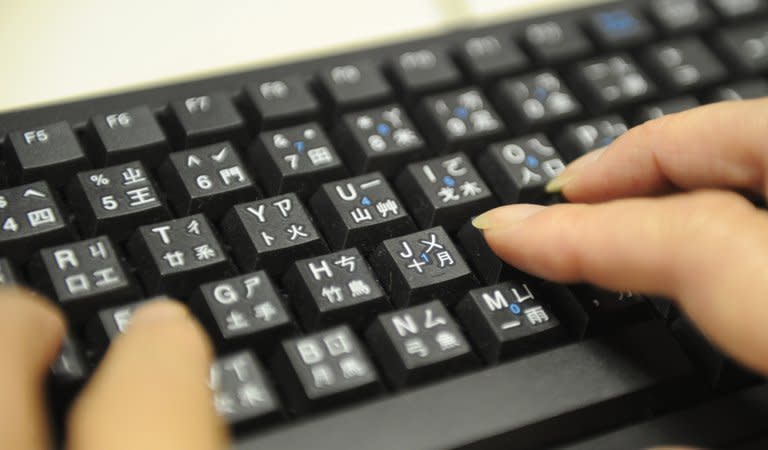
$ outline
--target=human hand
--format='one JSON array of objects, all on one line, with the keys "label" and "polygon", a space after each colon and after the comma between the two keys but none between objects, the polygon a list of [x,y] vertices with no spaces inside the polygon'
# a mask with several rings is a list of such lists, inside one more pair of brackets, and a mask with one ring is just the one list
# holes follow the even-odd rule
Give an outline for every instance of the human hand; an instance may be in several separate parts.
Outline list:
[{"label": "human hand", "polygon": [[[70,413],[67,427],[69,450],[135,450],[139,449],[188,450],[210,450],[227,448],[227,429],[215,412],[211,393],[206,383],[213,353],[204,331],[181,304],[161,299],[136,310],[126,332],[114,340],[106,355],[75,403]],[[43,385],[50,366],[57,354],[66,328],[63,316],[52,304],[34,294],[18,289],[1,289],[0,294],[0,359],[3,367],[0,378],[0,449],[41,450],[50,448],[46,419]]]}]

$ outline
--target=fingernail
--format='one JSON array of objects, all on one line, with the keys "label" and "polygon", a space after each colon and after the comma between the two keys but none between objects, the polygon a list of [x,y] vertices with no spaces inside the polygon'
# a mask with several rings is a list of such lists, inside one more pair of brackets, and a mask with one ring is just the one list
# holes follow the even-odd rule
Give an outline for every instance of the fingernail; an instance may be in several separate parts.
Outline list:
[{"label": "fingernail", "polygon": [[579,158],[573,162],[558,176],[553,179],[546,185],[545,190],[548,193],[552,194],[561,192],[566,185],[573,181],[573,179],[577,176],[587,167],[599,159],[604,153],[607,147],[603,147],[593,151]]},{"label": "fingernail", "polygon": [[188,317],[189,313],[186,307],[179,302],[167,299],[157,299],[150,302],[138,308],[132,315],[130,321],[131,325],[144,324],[173,321],[183,319]]},{"label": "fingernail", "polygon": [[529,204],[522,204],[518,205],[512,205],[494,209],[475,217],[472,221],[472,225],[476,228],[482,230],[486,230],[504,225],[510,225],[523,220],[540,211],[546,208],[546,206]]}]

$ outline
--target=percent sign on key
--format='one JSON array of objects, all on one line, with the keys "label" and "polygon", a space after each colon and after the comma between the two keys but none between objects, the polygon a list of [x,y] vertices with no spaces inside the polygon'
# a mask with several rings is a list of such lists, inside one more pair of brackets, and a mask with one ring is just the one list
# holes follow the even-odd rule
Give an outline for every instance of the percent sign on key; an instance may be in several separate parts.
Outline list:
[{"label": "percent sign on key", "polygon": [[99,186],[105,186],[109,184],[110,182],[109,178],[106,177],[102,174],[94,174],[89,177],[89,179],[94,185]]}]

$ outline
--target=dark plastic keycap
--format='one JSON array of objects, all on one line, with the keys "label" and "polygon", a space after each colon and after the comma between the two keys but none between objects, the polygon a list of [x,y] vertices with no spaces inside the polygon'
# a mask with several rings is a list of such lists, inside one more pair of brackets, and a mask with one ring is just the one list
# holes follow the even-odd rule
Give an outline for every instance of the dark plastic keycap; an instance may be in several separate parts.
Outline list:
[{"label": "dark plastic keycap", "polygon": [[476,229],[468,220],[461,228],[457,234],[458,241],[464,251],[464,254],[481,281],[486,284],[493,284],[512,279],[520,274],[517,270],[507,264],[502,260],[491,250],[486,241],[481,230]]},{"label": "dark plastic keycap", "polygon": [[734,100],[754,99],[768,96],[768,81],[761,78],[755,78],[718,86],[707,99],[712,102]]},{"label": "dark plastic keycap", "polygon": [[71,176],[78,171],[88,169],[91,164],[86,158],[85,154],[72,129],[68,123],[63,121],[43,126],[10,133],[5,142],[4,159],[6,163],[8,179],[13,184],[19,184],[44,179],[56,187],[61,186],[68,182]]},{"label": "dark plastic keycap", "polygon": [[366,106],[390,100],[394,92],[381,72],[370,60],[358,60],[324,69],[317,75],[322,94],[332,110],[336,112],[349,108]]},{"label": "dark plastic keycap", "polygon": [[396,55],[391,62],[390,71],[394,81],[400,91],[411,94],[421,94],[453,87],[461,83],[462,79],[459,71],[445,51],[427,48],[416,48]]},{"label": "dark plastic keycap", "polygon": [[133,314],[136,309],[148,301],[136,302],[99,310],[95,317],[87,324],[86,333],[88,348],[94,351],[96,355],[100,355],[104,353],[114,339],[126,330]]},{"label": "dark plastic keycap", "polygon": [[49,394],[49,404],[55,415],[63,416],[72,402],[86,382],[90,372],[90,368],[87,364],[83,350],[82,345],[69,334],[66,334],[62,341],[59,353],[50,367],[50,372],[47,382]]},{"label": "dark plastic keycap", "polygon": [[365,259],[357,249],[353,248],[330,254],[298,261],[292,265],[283,280],[283,285],[288,293],[305,329],[314,330],[346,322],[352,327],[358,329],[368,324],[377,314],[390,309],[386,295]]},{"label": "dark plastic keycap", "polygon": [[458,57],[464,68],[470,75],[473,81],[477,83],[483,83],[487,81],[504,75],[508,75],[521,70],[528,65],[528,58],[517,44],[505,36],[489,35],[481,35],[467,38],[458,50]]},{"label": "dark plastic keycap", "polygon": [[169,135],[176,149],[184,149],[197,146],[201,146],[229,140],[238,145],[245,144],[247,137],[245,123],[233,103],[229,95],[223,92],[217,92],[212,94],[185,98],[180,100],[172,101],[169,105],[166,117]]},{"label": "dark plastic keycap", "polygon": [[700,104],[696,97],[688,95],[646,105],[640,108],[636,118],[636,123],[641,123],[667,115],[680,112],[697,107]]},{"label": "dark plastic keycap", "polygon": [[699,30],[709,26],[715,21],[715,16],[712,11],[703,0],[652,0],[649,5],[650,12],[656,23],[668,33],[678,33]]},{"label": "dark plastic keycap", "polygon": [[7,286],[19,284],[20,280],[18,273],[11,261],[4,257],[0,257],[0,286]]},{"label": "dark plastic keycap", "polygon": [[322,185],[310,201],[310,205],[330,247],[335,250],[358,246],[366,255],[382,240],[415,231],[416,227],[399,199],[395,194],[384,176],[377,172]]},{"label": "dark plastic keycap", "polygon": [[759,74],[768,68],[768,40],[765,35],[768,28],[768,22],[761,21],[727,28],[720,30],[716,36],[716,43],[724,54],[740,71],[750,74]]},{"label": "dark plastic keycap", "polygon": [[707,46],[699,38],[683,38],[651,46],[644,51],[644,58],[646,62],[667,87],[674,90],[683,90],[699,88],[722,81],[728,74],[727,69]]},{"label": "dark plastic keycap", "polygon": [[152,111],[146,106],[140,106],[120,111],[93,116],[89,121],[87,127],[87,133],[89,144],[89,154],[93,162],[98,166],[110,165],[140,160],[150,167],[155,167],[164,159],[170,149],[165,135]]},{"label": "dark plastic keycap", "polygon": [[654,83],[633,60],[628,54],[622,53],[592,59],[579,63],[573,73],[574,89],[580,89],[589,100],[585,104],[596,113],[602,111],[642,100],[654,95],[656,87]]},{"label": "dark plastic keycap", "polygon": [[508,78],[501,81],[496,88],[496,101],[499,106],[500,111],[505,117],[511,128],[517,131],[530,130],[537,127],[569,119],[581,113],[582,106],[559,76],[554,71],[545,70],[513,78]]},{"label": "dark plastic keycap", "polygon": [[607,146],[617,138],[628,130],[628,126],[620,116],[616,115],[608,115],[585,121],[572,124],[565,127],[559,136],[556,145],[562,156],[571,161],[591,151]]},{"label": "dark plastic keycap", "polygon": [[243,104],[246,115],[257,125],[258,129],[271,129],[290,125],[313,119],[319,113],[320,107],[315,97],[309,89],[307,84],[301,77],[293,75],[283,77],[265,79],[249,83],[246,87],[243,96]]},{"label": "dark plastic keycap", "polygon": [[538,61],[547,64],[557,63],[585,56],[592,52],[594,47],[581,28],[571,21],[559,21],[549,20],[528,25],[525,29],[523,37],[525,45]]},{"label": "dark plastic keycap", "polygon": [[730,20],[734,20],[757,16],[765,14],[768,10],[768,3],[764,0],[711,0],[714,7],[723,17]]},{"label": "dark plastic keycap", "polygon": [[653,38],[655,32],[653,28],[643,16],[635,10],[627,9],[614,9],[597,12],[590,17],[589,24],[589,29],[596,40],[605,48],[614,48],[630,46],[645,42]]}]

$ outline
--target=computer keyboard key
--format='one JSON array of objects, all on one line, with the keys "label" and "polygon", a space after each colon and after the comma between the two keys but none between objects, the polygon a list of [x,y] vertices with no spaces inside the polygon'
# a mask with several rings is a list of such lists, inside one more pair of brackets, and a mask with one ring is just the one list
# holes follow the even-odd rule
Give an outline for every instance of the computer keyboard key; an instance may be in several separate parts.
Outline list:
[{"label": "computer keyboard key", "polygon": [[337,181],[322,185],[310,200],[310,206],[330,247],[335,250],[358,246],[366,255],[382,240],[415,231],[416,227],[403,206],[400,200],[395,194],[384,176],[377,172],[369,174]]},{"label": "computer keyboard key", "polygon": [[707,100],[711,102],[752,99],[760,98],[768,95],[768,82],[761,78],[754,78],[741,81],[730,83],[716,87]]},{"label": "computer keyboard key", "polygon": [[426,230],[383,241],[371,256],[370,261],[383,285],[390,295],[390,300],[398,307],[402,307],[436,298],[440,298],[448,304],[456,303],[470,289],[476,287],[476,280],[463,258],[445,231],[442,227],[435,227]]},{"label": "computer keyboard key", "polygon": [[256,167],[262,184],[268,194],[273,195],[295,191],[300,197],[306,197],[314,193],[321,184],[344,176],[346,171],[335,149],[321,127],[316,122],[263,133],[259,137],[251,146],[249,151],[252,164]]},{"label": "computer keyboard key", "polygon": [[768,3],[764,0],[712,0],[712,3],[716,10],[724,17],[730,20],[734,20],[757,16],[764,15],[768,10]]},{"label": "computer keyboard key", "polygon": [[233,146],[227,141],[185,151],[171,153],[165,163],[161,165],[158,172],[170,204],[180,217],[201,211],[213,220],[218,220],[231,205],[257,198],[259,193],[245,166]]},{"label": "computer keyboard key", "polygon": [[48,378],[49,402],[53,409],[59,414],[63,414],[84,385],[90,373],[90,369],[86,361],[82,346],[79,342],[73,339],[71,335],[67,334],[63,338],[59,352],[50,367],[50,373]]},{"label": "computer keyboard key", "polygon": [[715,39],[716,44],[723,53],[741,72],[758,75],[768,69],[768,22],[762,21],[723,29],[718,32]]},{"label": "computer keyboard key", "polygon": [[358,329],[370,323],[377,314],[390,309],[386,295],[365,259],[357,249],[353,248],[330,254],[298,261],[291,266],[283,280],[283,284],[302,323],[304,329],[314,330],[341,323],[346,323],[352,327]]},{"label": "computer keyboard key", "polygon": [[342,404],[358,399],[369,399],[381,390],[377,372],[359,340],[348,326],[341,326],[283,342],[281,350],[275,360],[274,369],[283,394],[293,411],[301,413],[323,409]]},{"label": "computer keyboard key", "polygon": [[479,277],[482,283],[488,285],[512,279],[519,275],[518,271],[503,261],[491,250],[486,241],[481,230],[474,227],[469,220],[468,220],[457,233],[458,242],[463,250],[469,263]]},{"label": "computer keyboard key", "polygon": [[292,75],[278,78],[269,78],[247,84],[243,94],[243,109],[252,122],[258,125],[258,129],[271,129],[290,125],[313,119],[319,114],[320,107],[319,103],[305,81],[300,76]]},{"label": "computer keyboard key", "polygon": [[214,392],[213,396],[214,406],[217,412],[235,432],[272,422],[282,416],[280,401],[261,363],[248,351],[241,351],[217,358],[211,366],[209,385]]},{"label": "computer keyboard key", "polygon": [[83,235],[88,237],[106,233],[118,241],[125,239],[140,225],[170,219],[170,213],[155,187],[154,181],[142,163],[138,161],[79,173],[70,184],[68,188],[68,196],[69,202],[77,217],[80,230]]},{"label": "computer keyboard key", "polygon": [[69,124],[63,121],[39,127],[9,133],[5,142],[4,159],[6,163],[6,170],[9,181],[13,184],[21,184],[44,179],[56,187],[61,186],[68,182],[73,173],[90,168],[90,164],[78,140]]},{"label": "computer keyboard key", "polygon": [[128,241],[127,247],[146,290],[151,294],[163,294],[184,298],[200,283],[222,278],[234,274],[234,268],[221,246],[207,219],[201,214],[190,216],[140,227]]},{"label": "computer keyboard key", "polygon": [[602,116],[582,122],[579,122],[566,126],[556,142],[556,146],[560,152],[569,162],[591,151],[607,146],[617,138],[628,130],[628,126],[620,116],[615,115]]},{"label": "computer keyboard key", "polygon": [[681,90],[687,90],[709,85],[722,81],[729,75],[726,68],[709,48],[699,38],[683,38],[651,46],[644,51],[645,61],[668,88],[676,91]]},{"label": "computer keyboard key", "polygon": [[13,263],[4,257],[0,257],[0,286],[9,286],[19,284],[21,280],[16,269],[14,267]]},{"label": "computer keyboard key", "polygon": [[589,99],[587,105],[596,112],[602,111],[642,100],[652,96],[656,91],[656,87],[653,81],[643,72],[629,55],[623,53],[590,59],[578,64],[574,72],[574,81]]},{"label": "computer keyboard key", "polygon": [[169,135],[176,149],[184,149],[197,146],[201,146],[229,140],[238,145],[243,145],[247,140],[246,126],[229,95],[223,92],[217,92],[212,94],[196,96],[170,102],[166,115],[166,119]]},{"label": "computer keyboard key", "polygon": [[501,136],[504,132],[504,125],[495,110],[479,89],[475,88],[468,88],[436,95],[428,97],[422,100],[417,117],[423,125],[428,139],[432,145],[440,153],[450,152],[459,148],[467,150],[479,149],[492,140]]},{"label": "computer keyboard key", "polygon": [[589,24],[589,29],[596,40],[605,48],[614,48],[631,46],[643,43],[650,40],[654,37],[655,31],[651,25],[639,12],[629,9],[615,9],[601,11],[594,14],[590,17]]},{"label": "computer keyboard key", "polygon": [[652,0],[649,5],[650,13],[657,24],[668,33],[678,33],[701,30],[711,25],[715,20],[715,16],[712,10],[705,4],[703,0]]},{"label": "computer keyboard key", "polygon": [[89,155],[94,164],[101,166],[123,163],[139,160],[151,167],[157,166],[166,156],[170,148],[167,139],[154,114],[146,105],[106,114],[95,115],[89,121],[86,129],[89,145]]},{"label": "computer keyboard key", "polygon": [[496,201],[487,185],[479,175],[465,153],[455,153],[444,156],[408,165],[396,180],[396,185],[417,224],[422,228],[440,225],[452,232],[460,227],[467,217],[481,213],[496,206]]},{"label": "computer keyboard key", "polygon": [[274,277],[280,277],[286,269],[294,260],[325,253],[328,249],[302,204],[294,194],[286,194],[257,201],[237,205],[226,214],[221,224],[221,230],[227,242],[231,245],[234,257],[241,269],[245,271],[263,268]]},{"label": "computer keyboard key", "polygon": [[269,276],[263,270],[201,285],[192,296],[190,304],[208,331],[217,350],[231,350],[243,348],[250,348],[262,353],[269,353],[275,348],[280,339],[293,333],[295,329],[290,315]]},{"label": "computer keyboard key", "polygon": [[340,142],[339,149],[351,171],[356,174],[379,170],[387,176],[394,175],[407,163],[426,157],[429,151],[424,140],[404,110],[399,105],[391,104],[386,106],[347,114],[342,116],[337,134]]},{"label": "computer keyboard key", "polygon": [[367,340],[388,381],[397,388],[420,383],[460,372],[476,365],[477,361],[468,342],[457,324],[439,300],[435,300],[428,303],[397,311],[380,315],[366,333]]},{"label": "computer keyboard key", "polygon": [[637,123],[641,123],[668,115],[688,110],[701,105],[697,98],[691,95],[687,95],[646,105],[640,108],[636,120]]},{"label": "computer keyboard key", "polygon": [[96,356],[102,355],[116,337],[125,332],[136,309],[151,300],[144,300],[99,310],[96,314],[94,318],[87,324],[86,333],[88,348],[93,351]]},{"label": "computer keyboard key", "polygon": [[379,69],[369,60],[359,60],[326,68],[319,73],[318,78],[321,92],[334,112],[355,107],[360,107],[390,100],[393,95],[393,90]]},{"label": "computer keyboard key", "polygon": [[539,62],[547,64],[558,63],[586,56],[594,50],[592,43],[581,29],[574,23],[570,21],[559,21],[549,20],[531,24],[526,27],[523,36],[523,41],[527,48]]},{"label": "computer keyboard key", "polygon": [[527,130],[543,125],[568,119],[580,114],[582,110],[582,106],[558,75],[549,69],[540,72],[502,80],[496,88],[496,98],[500,111],[512,128],[518,131]]},{"label": "computer keyboard key", "polygon": [[0,190],[0,254],[18,263],[25,263],[35,251],[45,247],[65,242],[75,236],[74,235],[49,187],[46,182],[41,181],[21,186]]},{"label": "computer keyboard key", "polygon": [[461,74],[446,52],[438,49],[418,48],[397,54],[392,60],[389,68],[394,81],[399,90],[405,94],[421,94],[454,87],[462,82]]},{"label": "computer keyboard key", "polygon": [[505,36],[489,35],[476,36],[466,39],[457,51],[459,60],[474,82],[483,83],[491,79],[516,72],[526,67],[529,63],[528,58],[519,46]]},{"label": "computer keyboard key", "polygon": [[47,293],[59,303],[71,321],[83,323],[91,313],[102,308],[139,299],[140,293],[137,284],[125,267],[117,251],[108,237],[103,236],[95,238],[43,249],[36,257],[31,269],[35,282]]},{"label": "computer keyboard key", "polygon": [[544,296],[536,287],[524,282],[511,281],[472,290],[456,307],[456,313],[475,346],[485,359],[491,363],[512,357],[517,357],[529,352],[542,350],[562,340],[564,333],[561,324],[542,301]]},{"label": "computer keyboard key", "polygon": [[502,203],[541,203],[551,199],[551,195],[547,194],[544,189],[548,182],[561,173],[565,168],[565,164],[559,153],[544,134],[538,134],[493,144],[480,155],[477,164],[479,169]]}]

